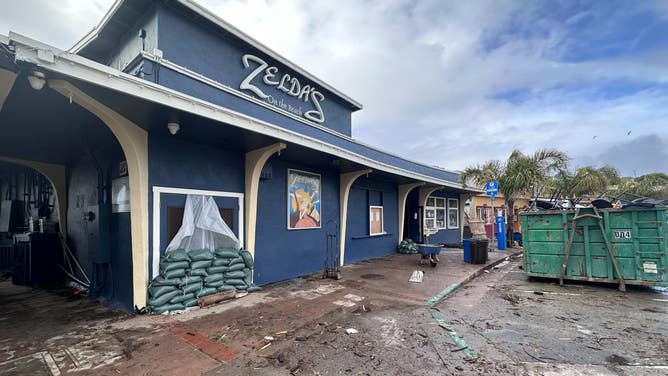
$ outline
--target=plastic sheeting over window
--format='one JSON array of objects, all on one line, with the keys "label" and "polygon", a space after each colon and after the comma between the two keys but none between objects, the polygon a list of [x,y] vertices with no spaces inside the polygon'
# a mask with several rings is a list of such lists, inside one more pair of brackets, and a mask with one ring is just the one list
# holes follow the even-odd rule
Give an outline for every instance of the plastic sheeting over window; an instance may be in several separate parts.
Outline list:
[{"label": "plastic sheeting over window", "polygon": [[234,233],[227,225],[222,218],[218,207],[212,196],[194,195],[188,195],[186,200],[182,225],[177,233],[167,247],[166,252],[173,251],[177,249],[183,249],[187,251],[206,249],[213,251],[218,248],[223,248],[240,249],[240,242]]}]

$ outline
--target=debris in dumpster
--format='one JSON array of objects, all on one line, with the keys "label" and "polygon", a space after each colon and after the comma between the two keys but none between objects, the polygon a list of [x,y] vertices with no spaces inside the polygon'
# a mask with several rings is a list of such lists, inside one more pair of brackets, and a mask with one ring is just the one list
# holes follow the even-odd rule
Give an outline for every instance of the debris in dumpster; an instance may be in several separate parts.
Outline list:
[{"label": "debris in dumpster", "polygon": [[422,271],[417,270],[415,271],[414,271],[409,279],[409,282],[420,283],[422,283],[424,276],[424,272]]}]

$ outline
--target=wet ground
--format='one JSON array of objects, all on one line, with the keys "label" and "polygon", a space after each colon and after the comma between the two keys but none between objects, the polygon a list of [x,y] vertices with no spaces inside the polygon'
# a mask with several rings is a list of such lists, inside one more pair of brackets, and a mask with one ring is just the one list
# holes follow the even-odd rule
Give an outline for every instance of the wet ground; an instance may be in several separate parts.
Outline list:
[{"label": "wet ground", "polygon": [[[498,265],[485,271],[479,266],[462,263],[461,251],[445,250],[438,267],[420,266],[416,256],[398,255],[345,267],[342,281],[322,280],[316,275],[282,283],[234,301],[176,316],[139,316],[130,318],[117,314],[95,317],[96,309],[84,311],[92,315],[85,323],[73,320],[74,315],[62,322],[62,331],[44,328],[45,334],[29,341],[32,332],[21,340],[17,329],[4,339],[4,347],[0,353],[0,373],[12,374],[10,367],[45,371],[37,374],[62,374],[201,375],[396,375],[491,374],[526,375],[568,374],[597,375],[668,375],[668,294],[647,288],[629,287],[626,293],[619,292],[615,286],[596,284],[571,284],[561,287],[548,280],[529,281],[521,272],[521,258],[500,263],[508,254],[492,253]],[[444,328],[429,313],[424,302],[449,285],[477,276],[435,306],[445,321]],[[417,269],[426,271],[422,285],[408,282],[410,272]],[[1,315],[0,328],[5,331],[11,318]]]}]

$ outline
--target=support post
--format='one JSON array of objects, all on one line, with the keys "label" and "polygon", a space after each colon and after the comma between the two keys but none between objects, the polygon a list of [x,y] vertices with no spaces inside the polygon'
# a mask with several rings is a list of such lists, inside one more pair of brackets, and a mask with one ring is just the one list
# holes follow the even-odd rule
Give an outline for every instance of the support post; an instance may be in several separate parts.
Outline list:
[{"label": "support post", "polygon": [[258,195],[260,175],[263,167],[268,159],[274,154],[279,152],[288,146],[284,143],[276,143],[265,147],[247,152],[245,156],[245,213],[245,247],[254,257],[256,232]]},{"label": "support post", "polygon": [[419,186],[425,185],[425,182],[419,182],[415,183],[412,183],[400,185],[398,187],[398,235],[397,240],[399,244],[403,239],[405,217],[406,209],[406,205],[407,197],[411,190]]},{"label": "support post", "polygon": [[54,90],[99,118],[111,131],[119,142],[127,161],[130,190],[130,205],[133,281],[133,303],[138,309],[146,306],[147,296],[148,274],[149,259],[148,254],[148,193],[148,135],[146,131],[120,114],[98,101],[67,81],[61,80],[49,80],[48,84]]},{"label": "support post", "polygon": [[373,172],[372,168],[358,171],[343,173],[340,174],[340,226],[339,224],[340,232],[339,236],[340,242],[340,266],[344,266],[345,246],[346,235],[347,213],[349,191],[354,181],[361,176]]}]

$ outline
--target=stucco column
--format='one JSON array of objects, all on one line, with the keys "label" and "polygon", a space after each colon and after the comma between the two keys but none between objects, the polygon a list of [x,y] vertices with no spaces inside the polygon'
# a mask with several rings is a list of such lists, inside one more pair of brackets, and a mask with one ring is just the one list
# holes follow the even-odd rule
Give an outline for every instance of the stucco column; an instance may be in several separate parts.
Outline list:
[{"label": "stucco column", "polygon": [[340,266],[344,265],[345,248],[346,234],[347,214],[349,191],[354,181],[360,176],[371,173],[373,169],[366,169],[357,171],[340,174],[340,235],[339,233],[340,241]]},{"label": "stucco column", "polygon": [[399,185],[398,188],[398,237],[397,239],[399,244],[403,240],[404,224],[407,197],[411,190],[417,187],[426,184],[423,182],[417,182],[419,183],[414,183]]},{"label": "stucco column", "polygon": [[98,117],[112,132],[118,141],[124,153],[127,162],[130,188],[130,206],[133,277],[133,302],[136,307],[141,308],[146,306],[148,278],[148,210],[148,155],[147,132],[143,129],[126,118],[85,93],[67,81],[59,80],[49,80],[49,86],[53,89]]},{"label": "stucco column", "polygon": [[245,247],[254,257],[256,232],[258,195],[260,175],[263,167],[268,159],[275,153],[279,152],[287,147],[285,143],[276,143],[269,146],[247,152],[245,156],[245,196],[244,194],[245,204]]},{"label": "stucco column", "polygon": [[40,162],[20,159],[0,156],[0,161],[3,161],[32,168],[46,177],[53,186],[58,208],[60,233],[66,238],[67,230],[67,201],[66,178],[66,169],[63,165]]}]

